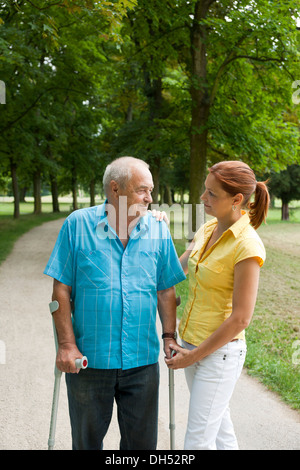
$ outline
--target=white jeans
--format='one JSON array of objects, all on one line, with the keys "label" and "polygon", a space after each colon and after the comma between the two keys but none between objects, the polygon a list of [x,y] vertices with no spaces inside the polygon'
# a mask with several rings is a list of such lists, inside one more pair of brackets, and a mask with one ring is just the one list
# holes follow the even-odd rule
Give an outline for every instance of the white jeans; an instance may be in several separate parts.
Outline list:
[{"label": "white jeans", "polygon": [[[236,383],[241,373],[245,359],[246,351],[246,343],[240,339],[227,344],[202,360],[185,369],[186,380],[190,391],[190,399],[188,421],[184,447],[185,450],[238,450],[238,445],[230,415],[229,404]],[[191,350],[194,346],[182,341],[182,346]]]}]

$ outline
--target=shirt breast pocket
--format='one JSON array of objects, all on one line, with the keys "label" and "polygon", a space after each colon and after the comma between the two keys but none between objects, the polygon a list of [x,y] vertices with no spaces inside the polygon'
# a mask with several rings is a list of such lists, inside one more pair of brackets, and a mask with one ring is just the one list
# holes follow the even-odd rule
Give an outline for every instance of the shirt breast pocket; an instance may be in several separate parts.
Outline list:
[{"label": "shirt breast pocket", "polygon": [[157,257],[157,253],[153,251],[140,251],[139,255],[140,259],[140,286],[147,286],[156,287],[157,283],[157,266],[158,262]]},{"label": "shirt breast pocket", "polygon": [[77,258],[77,285],[81,287],[92,288],[90,287],[99,288],[105,288],[110,285],[111,273],[111,258],[109,250],[93,251],[83,250],[79,250]]},{"label": "shirt breast pocket", "polygon": [[208,270],[214,273],[218,274],[222,273],[222,272],[224,268],[224,264],[223,264],[218,261],[214,259],[209,259],[205,261],[204,260],[203,264]]},{"label": "shirt breast pocket", "polygon": [[224,285],[224,265],[218,261],[212,258],[206,260],[199,264],[199,269],[196,274],[196,276],[202,287],[209,290],[214,289],[223,289]]}]

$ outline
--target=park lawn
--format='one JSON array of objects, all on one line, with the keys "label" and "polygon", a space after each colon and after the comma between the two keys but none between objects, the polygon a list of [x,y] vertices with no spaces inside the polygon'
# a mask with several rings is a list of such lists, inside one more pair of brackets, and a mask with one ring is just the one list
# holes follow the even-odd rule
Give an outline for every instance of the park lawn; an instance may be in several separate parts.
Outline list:
[{"label": "park lawn", "polygon": [[[8,216],[12,216],[14,208],[12,203],[2,202],[0,202],[0,217]],[[34,210],[34,203],[32,202],[24,202],[20,203],[20,213],[21,215],[25,215],[29,214],[32,215]],[[48,213],[52,213],[53,208],[52,207],[52,203],[50,202],[43,202],[42,205],[42,210],[43,214]],[[69,212],[71,209],[71,203],[60,203],[60,211],[64,213],[65,212]]]},{"label": "park lawn", "polygon": [[267,258],[264,266],[261,270],[259,291],[254,315],[251,323],[246,333],[248,351],[245,364],[250,375],[256,376],[268,387],[272,390],[279,393],[284,400],[293,408],[300,409],[300,298],[300,223],[273,223],[259,228],[259,233],[266,246]]}]

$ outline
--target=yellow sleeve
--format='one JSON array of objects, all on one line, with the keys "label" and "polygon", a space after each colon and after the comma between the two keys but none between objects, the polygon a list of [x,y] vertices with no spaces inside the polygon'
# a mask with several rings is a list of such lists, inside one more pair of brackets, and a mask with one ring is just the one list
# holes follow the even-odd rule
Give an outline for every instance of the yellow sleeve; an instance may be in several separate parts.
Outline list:
[{"label": "yellow sleeve", "polygon": [[260,239],[252,238],[248,238],[240,241],[237,246],[234,253],[234,264],[246,259],[251,258],[255,258],[258,262],[260,267],[262,267],[265,261],[266,257],[266,253],[264,245]]}]

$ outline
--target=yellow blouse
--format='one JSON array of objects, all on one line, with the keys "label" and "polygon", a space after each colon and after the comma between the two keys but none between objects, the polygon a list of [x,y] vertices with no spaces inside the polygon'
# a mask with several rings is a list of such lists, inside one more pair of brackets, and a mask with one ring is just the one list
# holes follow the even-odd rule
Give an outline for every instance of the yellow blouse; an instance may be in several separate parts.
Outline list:
[{"label": "yellow blouse", "polygon": [[[244,210],[241,218],[234,224],[203,254],[205,248],[217,223],[216,218],[206,223],[199,229],[194,238],[195,245],[188,262],[189,284],[189,291],[188,300],[179,327],[179,336],[190,344],[197,346],[212,334],[232,313],[232,301],[234,281],[234,268],[235,264],[245,259],[255,257],[261,268],[267,255],[262,241],[255,230],[250,224],[249,215]],[[243,331],[236,338],[245,340],[245,332]]]}]

